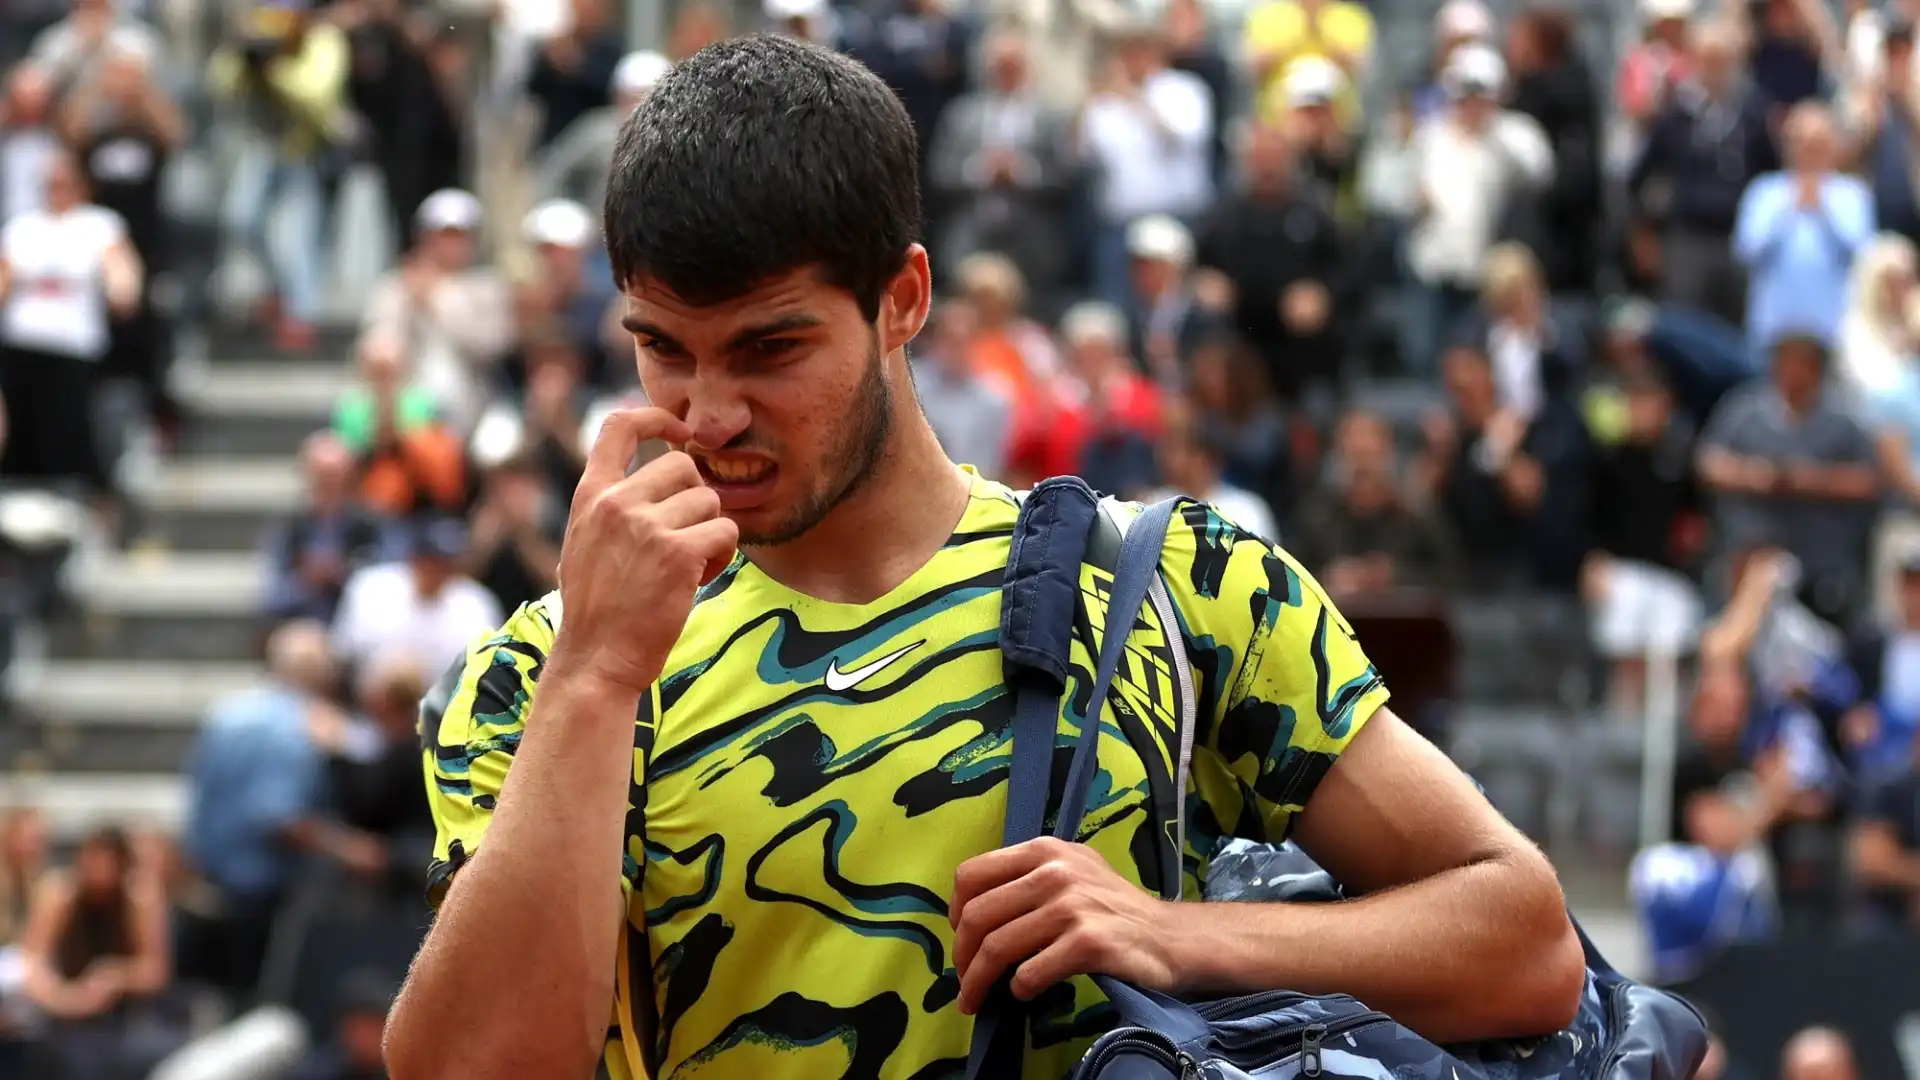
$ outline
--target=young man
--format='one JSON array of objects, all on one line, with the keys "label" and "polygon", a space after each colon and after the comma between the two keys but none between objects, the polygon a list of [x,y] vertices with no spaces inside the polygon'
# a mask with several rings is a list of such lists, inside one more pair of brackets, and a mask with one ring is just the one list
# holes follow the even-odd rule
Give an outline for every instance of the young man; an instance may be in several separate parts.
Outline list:
[{"label": "young man", "polygon": [[[1162,562],[1180,633],[1136,624],[1129,672],[1106,703],[1095,800],[1079,846],[1046,839],[1001,851],[1011,713],[998,643],[1000,591],[1017,505],[1008,490],[946,460],[913,399],[905,349],[926,318],[930,293],[909,120],[882,82],[850,61],[791,39],[750,38],[709,46],[664,78],[622,131],[606,211],[610,249],[651,408],[619,413],[602,431],[575,500],[556,593],[522,609],[428,700],[427,766],[438,819],[440,915],[390,1024],[387,1060],[394,1078],[588,1077],[603,1054],[610,1076],[957,1078],[962,1073],[976,1011],[1001,974],[1031,1004],[1026,1076],[1060,1077],[1111,1018],[1087,972],[1189,993],[1277,987],[1353,993],[1441,1040],[1549,1031],[1573,1015],[1584,971],[1551,868],[1446,759],[1383,708],[1386,690],[1316,583],[1284,554],[1192,503],[1176,518]],[[1176,794],[1189,806],[1186,896],[1194,899],[1218,837],[1293,838],[1365,899],[1340,905],[1182,904],[1159,900],[1155,836],[1172,829]],[[1199,708],[1190,789],[1171,793],[1177,663],[1190,664]],[[656,435],[675,449],[626,476],[635,447]],[[1088,621],[1099,624],[1104,574],[1085,570]],[[1093,665],[1077,645],[1078,681]],[[1060,745],[1077,737],[1067,709]]]}]

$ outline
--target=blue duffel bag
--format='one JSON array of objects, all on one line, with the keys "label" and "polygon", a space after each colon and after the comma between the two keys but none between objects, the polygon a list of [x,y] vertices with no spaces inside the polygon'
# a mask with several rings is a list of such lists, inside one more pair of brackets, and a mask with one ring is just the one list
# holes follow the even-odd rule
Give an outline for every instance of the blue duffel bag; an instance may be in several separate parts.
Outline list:
[{"label": "blue duffel bag", "polygon": [[[1618,975],[1581,931],[1589,969],[1583,1002],[1573,1025],[1550,1037],[1442,1047],[1348,995],[1309,995],[1280,989],[1191,1003],[1102,974],[1092,979],[1118,1012],[1119,1024],[1096,1041],[1070,1075],[1070,1080],[1287,1080],[1297,1076],[1333,1080],[1689,1080],[1706,1051],[1707,1031],[1700,1014],[1682,999]],[[1046,481],[1027,497],[1015,531],[1003,595],[1001,638],[1015,710],[1004,844],[1019,844],[1043,834],[1059,703],[1065,688],[1082,560],[1111,570],[1106,625],[1111,631],[1101,643],[1089,703],[1105,702],[1131,630],[1158,574],[1160,553],[1177,500],[1155,503],[1124,524],[1128,512],[1101,500],[1076,479]],[[1015,1075],[1027,1018],[1002,985],[990,997],[976,1024],[966,1074],[969,1080],[998,1080]],[[1095,774],[1099,724],[1083,721],[1051,835],[1071,841],[1078,831]],[[1338,899],[1338,888],[1303,855],[1289,872],[1290,900]]]}]

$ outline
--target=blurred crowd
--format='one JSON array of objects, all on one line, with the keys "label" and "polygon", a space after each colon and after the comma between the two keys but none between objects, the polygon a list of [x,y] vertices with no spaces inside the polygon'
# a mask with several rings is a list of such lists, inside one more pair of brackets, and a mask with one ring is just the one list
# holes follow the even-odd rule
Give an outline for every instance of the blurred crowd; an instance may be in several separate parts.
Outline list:
[{"label": "blurred crowd", "polygon": [[[215,987],[231,1006],[253,1000],[309,873],[407,913],[429,838],[412,711],[451,656],[552,585],[569,498],[601,416],[641,399],[597,218],[618,123],[681,56],[735,31],[799,34],[854,54],[892,83],[919,129],[938,304],[910,359],[922,406],[952,457],[1017,486],[1069,472],[1122,496],[1192,493],[1292,551],[1351,614],[1468,597],[1554,596],[1581,607],[1595,724],[1636,725],[1659,672],[1682,674],[1672,840],[1639,854],[1631,883],[1663,977],[1694,974],[1727,944],[1801,928],[1912,935],[1920,917],[1920,344],[1920,110],[1913,3],[1645,0],[1610,15],[1635,30],[1611,71],[1577,11],[1448,0],[1434,13],[1426,62],[1408,78],[1377,56],[1383,7],[1346,0],[990,2],[769,0],[758,10],[679,3],[660,52],[631,52],[608,0],[439,7],[388,0],[269,0],[200,7],[101,0],[10,0],[0,18],[6,97],[0,116],[0,479],[73,486],[112,529],[123,434],[98,405],[105,386],[127,386],[163,454],[183,421],[168,378],[173,328],[201,316],[256,331],[277,353],[350,366],[356,385],[301,449],[306,505],[267,536],[262,636],[271,680],[211,714],[190,765],[191,820],[177,850],[102,832],[53,870],[29,815],[11,817],[0,872],[0,1034],[31,1035],[68,1076],[140,1075],[191,1023],[170,987]],[[357,307],[351,347],[329,348],[328,279],[342,175],[376,170],[398,256]],[[212,140],[226,155],[219,249],[265,282],[251,304],[222,307],[163,205],[169,159]],[[338,1035],[307,1064],[314,1079],[380,1076],[364,1023],[394,972],[342,971]]]}]

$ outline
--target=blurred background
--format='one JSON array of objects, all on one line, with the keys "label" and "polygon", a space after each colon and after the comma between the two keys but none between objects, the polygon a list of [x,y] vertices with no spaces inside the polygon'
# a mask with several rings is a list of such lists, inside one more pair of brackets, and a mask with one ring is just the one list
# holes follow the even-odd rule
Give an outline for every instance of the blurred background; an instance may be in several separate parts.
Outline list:
[{"label": "blurred background", "polygon": [[1562,0],[1542,5],[1456,0],[5,0],[0,11],[0,996],[0,1077],[377,1078],[383,1012],[429,917],[420,899],[430,837],[413,716],[424,689],[467,641],[548,588],[581,455],[606,410],[641,400],[600,237],[599,206],[618,122],[678,58],[737,32],[800,34],[857,56],[895,86],[920,132],[938,305],[911,355],[922,404],[950,454],[1016,486],[1068,472],[1124,496],[1187,491],[1292,550],[1340,602],[1395,692],[1396,709],[1447,749],[1555,859],[1580,918],[1622,968],[1685,989],[1722,1037],[1701,1077],[1920,1078],[1920,471],[1920,126],[1912,0]]}]

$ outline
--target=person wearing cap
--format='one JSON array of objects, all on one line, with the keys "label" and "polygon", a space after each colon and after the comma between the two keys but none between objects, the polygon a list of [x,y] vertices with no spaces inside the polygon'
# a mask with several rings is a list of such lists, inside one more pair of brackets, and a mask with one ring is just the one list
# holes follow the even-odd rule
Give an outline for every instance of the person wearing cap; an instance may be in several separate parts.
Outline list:
[{"label": "person wearing cap", "polygon": [[1730,22],[1715,20],[1699,24],[1690,32],[1691,74],[1655,117],[1639,156],[1630,169],[1627,185],[1636,210],[1659,230],[1659,296],[1661,301],[1699,308],[1737,325],[1745,319],[1745,281],[1729,247],[1742,195],[1752,179],[1778,166],[1779,158],[1769,123],[1766,104],[1744,79],[1741,30]]},{"label": "person wearing cap", "polygon": [[1481,0],[1447,0],[1435,14],[1433,34],[1434,47],[1430,61],[1423,71],[1427,80],[1411,94],[1410,110],[1416,123],[1443,114],[1447,109],[1451,99],[1442,85],[1442,77],[1456,49],[1469,44],[1493,45],[1498,25],[1492,13]]},{"label": "person wearing cap", "polygon": [[[248,8],[237,39],[217,48],[207,65],[207,86],[216,95],[242,108],[249,132],[228,182],[224,221],[230,239],[240,241],[259,265],[272,269],[277,345],[291,352],[311,348],[322,301],[326,211],[321,162],[324,155],[345,145],[353,128],[346,94],[351,57],[345,33],[330,21],[313,18],[305,0],[268,0]],[[293,217],[296,241],[289,245],[269,245],[266,225],[277,213]]]},{"label": "person wearing cap", "polygon": [[996,251],[1012,259],[1031,290],[1048,298],[1061,289],[1068,266],[1062,211],[1071,178],[1071,164],[1062,158],[1067,121],[1031,86],[1029,45],[1023,30],[1006,26],[989,33],[982,45],[985,77],[980,88],[958,97],[941,115],[932,130],[927,170],[928,190],[946,210],[941,242],[933,248],[944,267],[954,267],[974,252]]},{"label": "person wearing cap", "polygon": [[608,103],[615,72],[623,56],[622,39],[612,20],[608,0],[571,0],[572,16],[569,27],[545,40],[534,59],[525,90],[541,108],[541,125],[536,147],[544,149],[552,144],[573,122]]},{"label": "person wearing cap", "polygon": [[1133,284],[1141,305],[1130,334],[1137,353],[1166,388],[1177,388],[1184,380],[1184,362],[1205,322],[1196,304],[1189,276],[1194,264],[1194,239],[1186,226],[1166,215],[1151,215],[1131,223],[1127,233],[1127,250],[1132,262]]},{"label": "person wearing cap", "polygon": [[431,513],[418,516],[409,525],[405,560],[359,568],[348,580],[330,633],[333,655],[350,671],[358,672],[384,657],[407,656],[422,660],[457,654],[504,617],[498,601],[490,592],[462,572],[462,564],[470,550],[467,524],[458,517]]},{"label": "person wearing cap", "polygon": [[1616,79],[1617,102],[1622,114],[1642,130],[1670,100],[1671,95],[1692,73],[1687,40],[1693,9],[1692,0],[1640,0],[1641,37],[1621,58]]},{"label": "person wearing cap", "polygon": [[1470,44],[1455,50],[1441,79],[1452,101],[1445,115],[1422,123],[1415,131],[1411,151],[1418,180],[1415,223],[1407,242],[1408,263],[1419,289],[1421,308],[1403,322],[1402,359],[1417,371],[1433,370],[1440,342],[1471,305],[1478,289],[1484,259],[1514,203],[1544,188],[1553,180],[1555,164],[1551,146],[1536,120],[1500,105],[1508,71],[1499,54],[1486,45]]},{"label": "person wearing cap", "polygon": [[1305,56],[1290,65],[1280,85],[1281,100],[1269,107],[1270,122],[1278,125],[1301,160],[1305,180],[1312,184],[1343,221],[1357,214],[1354,185],[1357,150],[1348,81],[1336,64],[1317,56]]},{"label": "person wearing cap", "polygon": [[1859,79],[1846,99],[1845,113],[1848,125],[1859,149],[1859,171],[1871,186],[1878,227],[1911,239],[1920,237],[1920,93],[1916,93],[1915,74],[1914,25],[1910,22],[1896,19],[1887,25],[1881,39],[1882,54],[1876,77]]},{"label": "person wearing cap", "polygon": [[1132,221],[1156,213],[1191,220],[1203,213],[1214,198],[1210,152],[1217,119],[1215,104],[1204,82],[1193,74],[1168,67],[1164,41],[1156,25],[1134,20],[1118,28],[1112,57],[1102,70],[1101,84],[1081,112],[1076,142],[1088,162],[1098,170],[1095,199],[1097,220],[1093,272],[1096,295],[1128,312],[1139,303],[1132,287],[1125,245],[1127,227]]},{"label": "person wearing cap", "polygon": [[1805,102],[1791,109],[1782,127],[1787,169],[1757,177],[1742,196],[1733,239],[1733,253],[1748,271],[1749,283],[1746,328],[1756,346],[1775,340],[1785,328],[1811,331],[1830,344],[1844,311],[1848,275],[1855,256],[1873,235],[1876,227],[1871,190],[1858,177],[1839,172],[1839,137],[1832,114],[1819,103]]},{"label": "person wearing cap", "polygon": [[402,342],[416,383],[433,395],[446,422],[463,432],[479,409],[485,385],[513,340],[513,312],[507,287],[495,270],[475,262],[482,211],[479,201],[465,190],[444,189],[428,196],[415,216],[415,243],[398,266],[376,283],[367,301],[361,340],[380,338]]},{"label": "person wearing cap", "polygon": [[539,199],[572,199],[590,208],[603,205],[614,144],[621,124],[637,105],[671,69],[671,61],[656,51],[635,51],[624,56],[614,70],[610,86],[611,104],[583,113],[552,142],[540,149],[533,161],[533,189]]},{"label": "person wearing cap", "polygon": [[[534,280],[521,288],[534,290],[529,302],[546,318],[558,323],[580,354],[587,382],[596,386],[622,381],[622,372],[609,367],[623,363],[625,341],[610,332],[623,311],[605,259],[599,221],[584,206],[566,199],[550,199],[536,206],[522,222],[522,238],[538,259]],[[516,371],[510,357],[508,379],[518,385],[526,372],[523,362]]]},{"label": "person wearing cap", "polygon": [[[1268,101],[1283,83],[1287,69],[1299,58],[1311,56],[1334,62],[1347,76],[1349,85],[1365,71],[1373,49],[1376,31],[1373,18],[1365,6],[1345,0],[1264,0],[1250,8],[1241,34],[1246,68],[1255,85],[1255,101]],[[1351,106],[1357,110],[1357,98]]]},{"label": "person wearing cap", "polygon": [[1297,176],[1296,158],[1284,132],[1270,125],[1250,126],[1241,150],[1242,186],[1219,201],[1199,228],[1197,250],[1200,273],[1195,289],[1205,297],[1219,297],[1239,331],[1260,355],[1275,390],[1284,398],[1295,401],[1308,383],[1333,376],[1338,356],[1334,332],[1338,293],[1344,293],[1350,259],[1342,248],[1340,232],[1325,202]]}]

